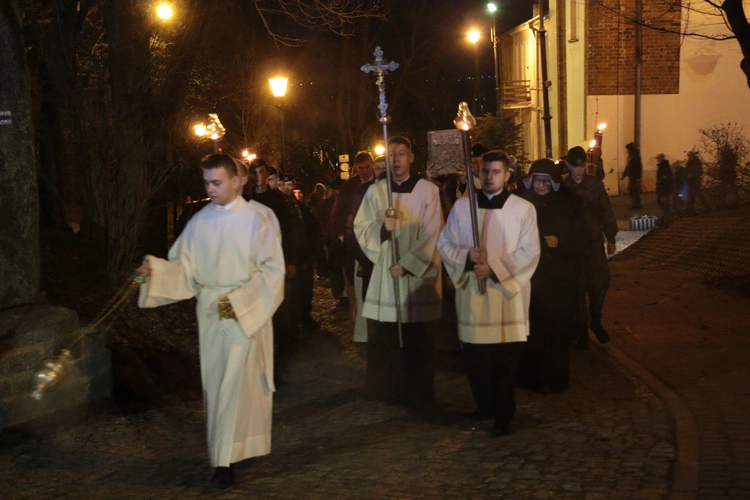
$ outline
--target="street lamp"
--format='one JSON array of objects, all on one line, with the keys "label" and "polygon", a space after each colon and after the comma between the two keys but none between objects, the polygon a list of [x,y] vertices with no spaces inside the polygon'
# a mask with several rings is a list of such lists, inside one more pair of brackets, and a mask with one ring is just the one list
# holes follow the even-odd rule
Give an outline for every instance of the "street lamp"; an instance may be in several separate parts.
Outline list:
[{"label": "street lamp", "polygon": [[221,123],[216,113],[212,113],[208,115],[208,123],[200,123],[193,125],[194,134],[200,138],[207,138],[213,141],[214,154],[218,154],[218,141],[225,135],[226,131],[224,127]]},{"label": "street lamp", "polygon": [[[270,78],[269,81],[273,95],[277,98],[282,98],[285,96],[287,88],[288,78],[282,77]],[[280,99],[278,106],[280,110],[281,130],[281,156],[280,169],[284,165],[285,155],[284,122],[284,109]]]},{"label": "street lamp", "polygon": [[173,17],[174,13],[172,6],[168,3],[164,2],[158,5],[156,9],[157,16],[160,20],[164,21],[168,21]]},{"label": "street lamp", "polygon": [[487,8],[492,17],[492,22],[490,28],[491,41],[493,45],[493,58],[495,74],[495,78],[496,110],[496,115],[502,112],[502,101],[501,68],[496,30],[496,13],[498,9],[497,5],[494,3],[488,3]]},{"label": "street lamp", "polygon": [[385,151],[385,147],[381,144],[377,144],[374,149],[376,156],[381,156],[383,155]]}]

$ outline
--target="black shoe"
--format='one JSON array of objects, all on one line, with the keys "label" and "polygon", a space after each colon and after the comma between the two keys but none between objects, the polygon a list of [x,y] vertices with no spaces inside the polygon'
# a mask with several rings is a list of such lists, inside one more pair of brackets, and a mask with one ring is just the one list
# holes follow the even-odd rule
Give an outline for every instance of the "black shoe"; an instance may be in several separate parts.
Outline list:
[{"label": "black shoe", "polygon": [[471,413],[466,416],[469,420],[476,421],[482,421],[490,419],[493,416],[491,412],[487,411],[480,410],[476,410],[476,411]]},{"label": "black shoe", "polygon": [[591,318],[590,328],[595,335],[597,340],[601,344],[605,344],[609,342],[610,338],[607,332],[604,328],[599,317]]},{"label": "black shoe", "polygon": [[494,436],[507,436],[511,434],[510,425],[510,421],[507,419],[496,418],[492,428],[491,433]]},{"label": "black shoe", "polygon": [[211,480],[211,483],[215,483],[218,488],[222,489],[226,489],[231,487],[234,483],[234,477],[233,464],[228,467],[216,467],[214,475]]}]

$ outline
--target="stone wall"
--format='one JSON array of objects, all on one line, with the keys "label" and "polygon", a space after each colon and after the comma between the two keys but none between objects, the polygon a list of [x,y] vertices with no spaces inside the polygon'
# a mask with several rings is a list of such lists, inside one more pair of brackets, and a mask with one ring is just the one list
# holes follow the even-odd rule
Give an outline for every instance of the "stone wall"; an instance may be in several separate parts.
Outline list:
[{"label": "stone wall", "polygon": [[[76,407],[88,402],[109,398],[111,394],[111,354],[108,347],[109,333],[106,329],[95,330],[82,338],[80,342],[73,343],[83,330],[79,327],[77,313],[63,307],[48,305],[27,305],[0,313],[0,428],[11,426],[62,410]],[[59,355],[61,349],[70,349],[75,361],[71,370],[58,387],[45,393],[40,402],[31,398],[33,376],[44,359]]]}]

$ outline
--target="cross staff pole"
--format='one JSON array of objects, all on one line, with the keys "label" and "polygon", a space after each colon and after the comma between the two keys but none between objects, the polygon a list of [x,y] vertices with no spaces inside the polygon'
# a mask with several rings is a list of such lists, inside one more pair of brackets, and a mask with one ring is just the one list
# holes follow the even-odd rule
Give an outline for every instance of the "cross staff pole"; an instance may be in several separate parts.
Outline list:
[{"label": "cross staff pole", "polygon": [[[479,239],[478,218],[475,191],[474,187],[473,176],[471,169],[471,145],[470,132],[476,124],[476,121],[469,109],[468,103],[462,101],[459,105],[457,117],[454,121],[455,126],[462,132],[467,180],[467,186],[470,203],[469,207],[472,229],[473,246],[478,249],[480,245]],[[486,279],[478,280],[478,290],[481,295],[486,294]]]},{"label": "cross staff pole", "polygon": [[[385,213],[386,218],[396,218],[396,212],[393,206],[393,200],[391,180],[392,164],[388,148],[388,133],[387,126],[390,121],[387,111],[388,106],[385,95],[385,84],[384,77],[389,71],[393,71],[400,66],[394,61],[387,62],[383,57],[383,50],[379,46],[374,50],[375,59],[374,63],[362,65],[361,70],[366,73],[373,73],[377,76],[376,83],[379,90],[379,122],[383,126],[384,152],[386,160],[387,194],[388,208]],[[398,277],[393,277],[396,311],[396,318],[398,330],[399,346],[403,348],[402,321],[401,312],[400,285]],[[398,264],[399,256],[395,235],[391,234],[391,247],[393,264]]]}]

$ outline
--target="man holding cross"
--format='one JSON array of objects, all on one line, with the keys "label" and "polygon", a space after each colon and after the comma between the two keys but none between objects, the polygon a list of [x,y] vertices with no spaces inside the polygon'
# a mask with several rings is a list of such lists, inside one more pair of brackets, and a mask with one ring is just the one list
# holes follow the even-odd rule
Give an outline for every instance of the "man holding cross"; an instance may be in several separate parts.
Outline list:
[{"label": "man holding cross", "polygon": [[[388,206],[387,179],[377,180],[367,191],[354,221],[354,233],[364,253],[374,266],[361,314],[368,319],[367,364],[364,397],[417,406],[434,404],[434,380],[433,335],[428,323],[441,317],[441,262],[436,250],[436,242],[442,226],[442,217],[438,188],[432,183],[411,175],[410,168],[414,158],[410,141],[404,137],[395,136],[387,140],[392,167],[392,199],[396,217],[385,217]],[[399,346],[399,332],[397,306],[400,310],[403,347]],[[391,245],[396,245],[398,259],[394,261]],[[398,286],[400,303],[396,303],[394,286]]]}]

